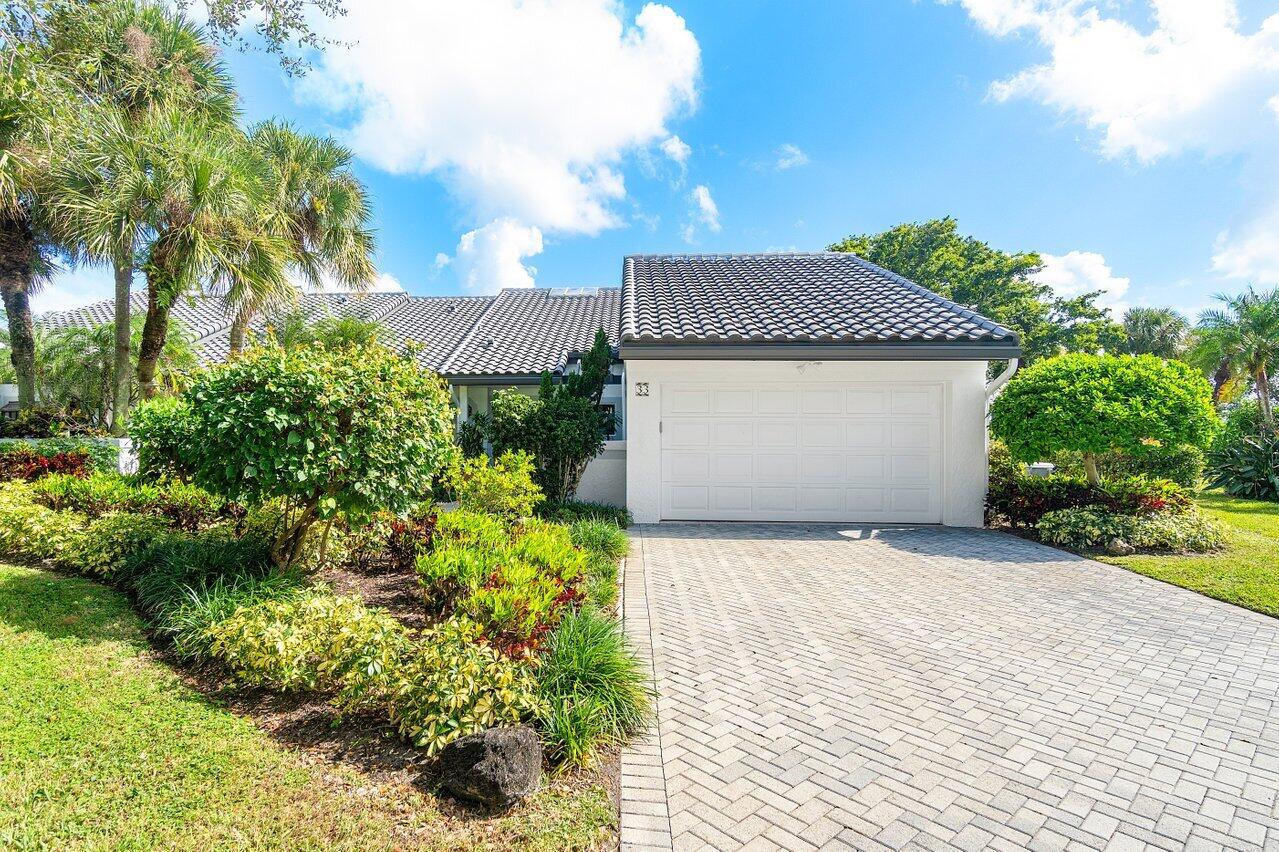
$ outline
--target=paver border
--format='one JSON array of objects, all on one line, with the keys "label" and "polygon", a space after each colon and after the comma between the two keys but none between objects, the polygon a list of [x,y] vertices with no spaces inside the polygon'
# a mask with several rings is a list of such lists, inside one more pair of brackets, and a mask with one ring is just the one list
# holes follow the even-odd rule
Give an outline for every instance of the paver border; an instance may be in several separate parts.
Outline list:
[{"label": "paver border", "polygon": [[621,590],[621,607],[624,628],[634,651],[647,665],[650,686],[653,691],[653,717],[649,730],[626,746],[622,752],[619,788],[620,808],[620,849],[624,852],[647,852],[673,849],[666,788],[665,765],[662,753],[655,662],[649,613],[643,536],[636,534],[632,536],[631,551],[624,560]]}]

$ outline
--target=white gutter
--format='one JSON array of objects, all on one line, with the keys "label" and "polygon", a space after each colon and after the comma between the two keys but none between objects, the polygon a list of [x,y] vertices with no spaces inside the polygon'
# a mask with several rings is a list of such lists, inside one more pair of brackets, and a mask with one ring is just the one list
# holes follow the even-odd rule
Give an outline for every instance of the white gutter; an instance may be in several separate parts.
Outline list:
[{"label": "white gutter", "polygon": [[986,407],[988,412],[991,405],[1000,393],[1002,389],[1011,378],[1018,368],[1019,359],[1015,358],[1010,358],[1006,368],[994,379],[987,385],[986,392]]}]

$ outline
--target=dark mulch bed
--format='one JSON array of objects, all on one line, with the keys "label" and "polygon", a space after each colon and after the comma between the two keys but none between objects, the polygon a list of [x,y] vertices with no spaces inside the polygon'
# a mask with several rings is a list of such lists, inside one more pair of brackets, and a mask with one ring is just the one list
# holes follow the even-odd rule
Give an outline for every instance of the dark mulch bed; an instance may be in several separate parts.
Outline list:
[{"label": "dark mulch bed", "polygon": [[316,579],[331,587],[335,593],[342,595],[358,595],[371,607],[379,607],[388,611],[409,628],[426,629],[436,620],[426,608],[416,573],[411,566],[406,567],[384,557],[370,557],[345,565],[326,568],[317,575]]}]

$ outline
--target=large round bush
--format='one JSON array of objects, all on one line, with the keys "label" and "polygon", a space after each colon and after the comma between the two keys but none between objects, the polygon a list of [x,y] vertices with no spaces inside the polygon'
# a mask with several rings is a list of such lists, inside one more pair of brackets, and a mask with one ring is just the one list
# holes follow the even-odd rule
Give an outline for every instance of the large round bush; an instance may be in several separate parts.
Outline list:
[{"label": "large round bush", "polygon": [[1173,448],[1186,445],[1203,449],[1211,439],[1217,425],[1208,382],[1199,371],[1184,362],[1162,360],[1153,356],[1102,356],[1073,353],[1039,361],[1015,376],[992,407],[992,431],[1006,443],[1015,458],[1031,462],[1064,451],[1082,452],[1089,481],[1098,485],[1097,456],[1112,451],[1139,456],[1157,447]]},{"label": "large round bush", "polygon": [[189,406],[190,439],[182,455],[197,484],[231,500],[252,506],[282,500],[285,512],[271,556],[279,563],[292,562],[310,525],[339,513],[359,516],[378,510],[407,511],[428,493],[433,474],[452,457],[453,411],[445,381],[381,346],[335,350],[309,346],[286,352],[276,348],[260,348],[198,376],[183,397]]}]

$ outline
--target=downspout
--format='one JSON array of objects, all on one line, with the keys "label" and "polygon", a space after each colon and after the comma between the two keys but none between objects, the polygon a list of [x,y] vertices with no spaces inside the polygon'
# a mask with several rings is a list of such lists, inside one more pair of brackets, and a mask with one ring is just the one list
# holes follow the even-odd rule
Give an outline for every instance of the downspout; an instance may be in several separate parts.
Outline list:
[{"label": "downspout", "polygon": [[986,411],[988,417],[991,405],[1018,368],[1019,363],[1019,359],[1015,358],[1010,358],[1006,367],[1000,374],[987,385],[986,392]]}]

